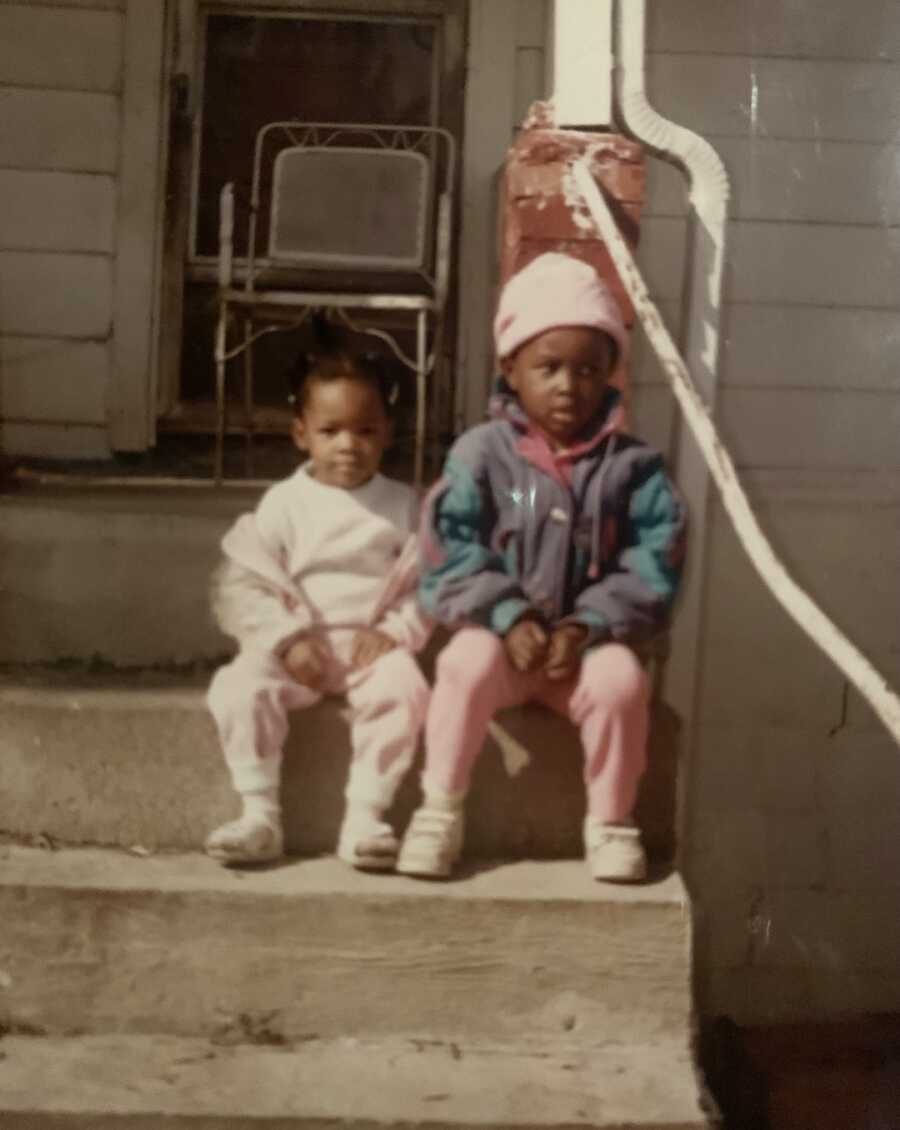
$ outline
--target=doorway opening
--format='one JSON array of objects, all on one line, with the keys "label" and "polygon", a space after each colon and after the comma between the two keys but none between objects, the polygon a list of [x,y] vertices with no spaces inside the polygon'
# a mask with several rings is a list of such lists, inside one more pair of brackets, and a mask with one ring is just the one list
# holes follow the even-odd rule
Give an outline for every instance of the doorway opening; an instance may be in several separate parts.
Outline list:
[{"label": "doorway opening", "polygon": [[[462,115],[462,54],[464,5],[455,0],[423,6],[376,2],[365,15],[336,5],[316,10],[299,4],[263,8],[247,4],[201,3],[193,7],[192,112],[189,122],[170,127],[170,190],[160,363],[159,433],[163,441],[178,438],[184,453],[195,447],[206,457],[208,439],[215,431],[214,331],[217,311],[217,261],[220,191],[225,183],[234,183],[234,273],[238,282],[246,272],[248,216],[255,136],[265,124],[283,119],[445,127],[458,137]],[[228,389],[229,445],[237,459],[247,433],[252,433],[257,453],[255,476],[276,477],[294,456],[286,439],[289,412],[286,379],[298,351],[309,347],[308,328],[265,336],[254,345],[254,396],[249,413],[237,386]],[[455,313],[450,303],[443,359],[429,385],[429,413],[440,430],[451,414],[453,365],[445,350],[453,346]],[[401,389],[396,457],[402,462],[408,458],[414,424],[414,383],[401,367],[396,375]],[[377,294],[388,280],[370,272],[346,271],[329,277],[329,288]],[[264,206],[259,216],[262,239],[267,238],[268,214]]]}]

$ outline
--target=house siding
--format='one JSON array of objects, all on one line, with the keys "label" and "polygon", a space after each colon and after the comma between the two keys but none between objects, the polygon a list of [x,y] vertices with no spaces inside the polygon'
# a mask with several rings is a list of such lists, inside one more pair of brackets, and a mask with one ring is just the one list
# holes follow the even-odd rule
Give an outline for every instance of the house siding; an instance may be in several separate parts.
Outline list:
[{"label": "house siding", "polygon": [[[896,126],[900,100],[900,30],[895,2],[866,0],[852,6],[764,1],[742,6],[699,0],[673,5],[650,0],[647,80],[651,101],[662,114],[709,137],[732,178],[718,418],[766,531],[792,572],[894,684],[900,684],[900,443],[900,250]],[[896,858],[900,766],[894,745],[837,669],[787,617],[757,578],[719,505],[712,505],[697,730],[689,771],[685,866],[697,902],[698,986],[702,1010],[750,1023],[900,1008],[900,897]],[[648,275],[670,325],[677,329],[678,258],[685,207],[681,176],[656,160],[650,169],[642,252]],[[672,436],[672,401],[644,341],[636,347],[636,416],[665,444]]]},{"label": "house siding", "polygon": [[107,396],[109,379],[124,20],[121,3],[60,3],[0,3],[0,410],[2,443],[6,452],[97,457],[107,453]]}]

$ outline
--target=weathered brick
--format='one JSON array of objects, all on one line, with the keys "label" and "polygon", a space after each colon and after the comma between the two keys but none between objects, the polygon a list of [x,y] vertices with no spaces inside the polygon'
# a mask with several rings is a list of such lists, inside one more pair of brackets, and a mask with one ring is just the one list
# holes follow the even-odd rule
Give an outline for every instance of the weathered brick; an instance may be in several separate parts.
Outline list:
[{"label": "weathered brick", "polygon": [[[572,190],[567,181],[572,160],[583,159],[604,191],[628,241],[636,247],[646,183],[642,146],[620,135],[540,128],[525,128],[508,153],[501,180],[499,199],[500,221],[499,271],[501,284],[535,258],[548,251],[564,252],[589,263],[607,280],[622,307],[629,325],[633,324],[634,312],[605,246],[582,211],[573,206]],[[621,374],[624,385],[628,383],[627,374]]]}]

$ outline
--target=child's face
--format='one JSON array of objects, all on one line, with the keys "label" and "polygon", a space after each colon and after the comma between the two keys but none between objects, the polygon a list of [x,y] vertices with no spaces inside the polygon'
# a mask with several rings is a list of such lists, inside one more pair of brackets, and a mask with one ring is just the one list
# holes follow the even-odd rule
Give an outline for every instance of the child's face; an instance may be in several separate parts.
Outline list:
[{"label": "child's face", "polygon": [[502,363],[507,382],[516,393],[526,415],[547,437],[554,447],[563,447],[572,442],[598,409],[614,365],[615,346],[611,339],[601,331],[583,327],[573,327],[549,330],[535,337]]},{"label": "child's face", "polygon": [[379,391],[366,380],[343,377],[327,381],[310,380],[301,415],[294,419],[292,433],[295,445],[309,454],[315,478],[322,483],[346,489],[359,487],[369,480],[378,470],[383,452],[390,439],[391,428]]}]

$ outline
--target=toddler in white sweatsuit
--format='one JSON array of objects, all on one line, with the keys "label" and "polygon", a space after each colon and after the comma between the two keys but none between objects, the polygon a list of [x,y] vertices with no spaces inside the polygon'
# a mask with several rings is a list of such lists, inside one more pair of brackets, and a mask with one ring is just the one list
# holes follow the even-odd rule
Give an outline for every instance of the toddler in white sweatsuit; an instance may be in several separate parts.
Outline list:
[{"label": "toddler in white sweatsuit", "polygon": [[288,711],[313,705],[325,695],[345,693],[352,711],[352,762],[345,791],[346,807],[337,847],[339,858],[364,871],[391,869],[399,844],[384,816],[413,757],[427,707],[428,687],[413,656],[426,642],[429,626],[415,605],[417,498],[411,487],[383,477],[377,470],[391,431],[386,384],[377,361],[333,349],[300,361],[294,395],[293,440],[310,457],[292,476],[268,489],[254,513],[241,516],[222,541],[225,560],[215,577],[213,607],[221,628],[240,643],[239,655],[215,674],[208,697],[232,780],[244,806],[241,816],[210,833],[206,851],[226,865],[277,859],[285,850],[278,790]]}]

